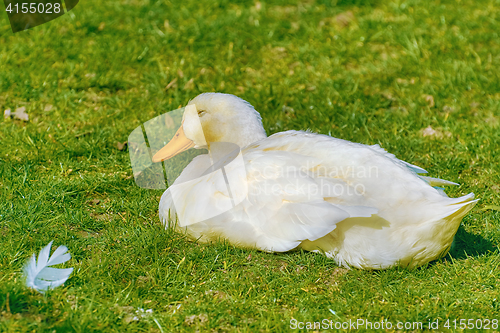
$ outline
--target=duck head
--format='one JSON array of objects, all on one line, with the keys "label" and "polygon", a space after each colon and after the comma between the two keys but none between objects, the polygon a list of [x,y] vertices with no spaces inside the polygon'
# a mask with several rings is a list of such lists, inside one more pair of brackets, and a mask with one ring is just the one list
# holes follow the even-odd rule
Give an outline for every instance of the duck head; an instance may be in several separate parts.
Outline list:
[{"label": "duck head", "polygon": [[205,148],[209,150],[211,143],[220,142],[227,142],[235,144],[241,148],[266,137],[260,114],[256,111],[252,105],[240,98],[230,94],[214,93],[204,93],[199,95],[189,102],[185,109],[181,126],[169,143],[157,152],[153,157],[153,162],[159,162],[170,158],[192,147],[199,149]]}]

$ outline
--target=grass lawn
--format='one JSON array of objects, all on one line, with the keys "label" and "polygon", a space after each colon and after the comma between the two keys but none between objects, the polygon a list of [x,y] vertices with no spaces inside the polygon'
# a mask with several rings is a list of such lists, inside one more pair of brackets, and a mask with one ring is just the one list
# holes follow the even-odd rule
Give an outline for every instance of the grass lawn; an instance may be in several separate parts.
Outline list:
[{"label": "grass lawn", "polygon": [[[499,267],[500,221],[500,182],[498,149],[500,145],[500,0],[402,0],[212,1],[82,0],[71,13],[31,30],[12,34],[2,2],[0,18],[0,111],[25,107],[30,121],[0,118],[0,332],[121,332],[234,331],[238,332],[293,331],[294,324],[326,320],[342,323],[360,319],[373,322],[390,321],[395,331],[397,322],[422,322],[425,329],[438,319],[441,332],[447,319],[452,331],[460,331],[460,319],[500,319]],[[453,250],[445,258],[414,270],[359,271],[340,268],[322,255],[305,252],[270,254],[235,248],[225,243],[201,245],[162,228],[157,216],[161,191],[141,189],[134,184],[127,150],[116,148],[134,128],[155,116],[180,107],[201,92],[229,92],[250,101],[261,114],[268,134],[290,129],[306,129],[365,144],[379,144],[399,158],[427,169],[430,175],[462,184],[446,191],[454,197],[473,192],[482,200],[462,222]],[[75,270],[65,285],[42,295],[25,287],[21,271],[26,259],[53,240],[55,245],[67,245],[73,258],[64,266]]]}]

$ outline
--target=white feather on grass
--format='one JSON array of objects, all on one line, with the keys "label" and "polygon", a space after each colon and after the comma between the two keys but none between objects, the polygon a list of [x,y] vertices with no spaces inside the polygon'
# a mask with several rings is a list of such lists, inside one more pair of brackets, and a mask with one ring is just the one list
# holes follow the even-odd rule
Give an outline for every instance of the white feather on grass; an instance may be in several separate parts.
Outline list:
[{"label": "white feather on grass", "polygon": [[70,253],[66,253],[69,249],[65,246],[60,246],[57,248],[49,259],[50,250],[53,240],[41,250],[38,256],[38,263],[34,253],[27,263],[24,268],[24,273],[26,277],[26,282],[27,286],[36,290],[42,293],[50,288],[55,288],[63,284],[69,277],[73,270],[73,268],[69,268],[61,269],[50,267],[49,266],[63,263],[71,259]]}]

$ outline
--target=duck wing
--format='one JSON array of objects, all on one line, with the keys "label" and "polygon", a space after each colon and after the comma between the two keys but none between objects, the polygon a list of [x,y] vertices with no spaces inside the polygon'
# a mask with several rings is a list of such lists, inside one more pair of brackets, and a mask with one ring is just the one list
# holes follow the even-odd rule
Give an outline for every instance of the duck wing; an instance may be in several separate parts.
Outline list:
[{"label": "duck wing", "polygon": [[[281,145],[272,138],[265,139],[267,149],[261,149],[257,146],[245,148],[242,152],[244,162],[239,166],[245,169],[241,178],[241,168],[224,167],[225,173],[215,172],[207,173],[199,172],[199,168],[206,168],[206,161],[200,156],[181,174],[178,188],[169,188],[162,197],[160,204],[160,218],[166,222],[176,212],[180,218],[176,227],[184,230],[193,238],[205,241],[212,241],[223,238],[238,246],[257,248],[261,250],[281,252],[296,248],[304,239],[313,241],[326,235],[335,229],[337,223],[351,217],[368,217],[378,212],[374,207],[331,202],[327,199],[337,191],[343,191],[351,186],[345,182],[323,179],[307,169],[314,165],[319,166],[321,161],[316,158],[292,151],[273,149],[274,144]],[[186,173],[203,176],[197,178],[189,177]],[[232,200],[232,208],[226,204]]]}]

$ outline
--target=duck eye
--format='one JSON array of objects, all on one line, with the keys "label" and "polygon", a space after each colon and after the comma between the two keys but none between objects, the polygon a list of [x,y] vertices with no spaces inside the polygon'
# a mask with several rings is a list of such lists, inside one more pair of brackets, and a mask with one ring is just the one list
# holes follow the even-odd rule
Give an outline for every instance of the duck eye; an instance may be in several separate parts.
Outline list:
[{"label": "duck eye", "polygon": [[204,114],[205,114],[206,111],[204,110],[198,110],[198,115],[201,116]]}]

